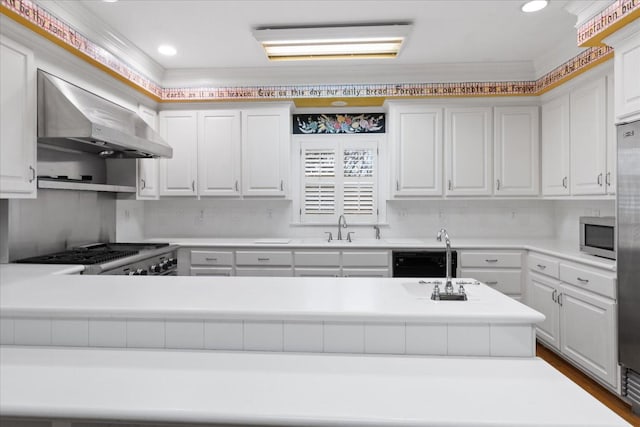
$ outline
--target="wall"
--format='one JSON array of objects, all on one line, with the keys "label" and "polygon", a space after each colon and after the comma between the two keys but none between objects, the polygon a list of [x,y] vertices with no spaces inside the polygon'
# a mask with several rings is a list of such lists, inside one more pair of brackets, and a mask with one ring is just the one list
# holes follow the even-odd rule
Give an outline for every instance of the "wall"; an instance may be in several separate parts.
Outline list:
[{"label": "wall", "polygon": [[13,199],[8,202],[8,245],[10,261],[22,258],[64,250],[68,247],[103,241],[114,241],[116,226],[115,209],[115,196],[110,193],[102,193],[86,191],[52,190],[39,189],[37,199]]},{"label": "wall", "polygon": [[[554,202],[537,200],[425,200],[388,202],[387,223],[381,227],[383,237],[431,237],[440,227],[446,227],[452,236],[497,238],[518,237],[553,237],[555,232],[554,221]],[[323,231],[336,231],[336,226],[299,226],[291,224],[291,201],[205,199],[199,200],[175,198],[144,202],[143,216],[144,236],[161,238],[184,237],[324,237]],[[374,232],[372,226],[350,226],[349,229],[356,232],[355,238],[374,238]],[[129,210],[129,219],[124,222],[125,212],[118,213],[118,229],[125,227],[135,228],[139,221]]]}]

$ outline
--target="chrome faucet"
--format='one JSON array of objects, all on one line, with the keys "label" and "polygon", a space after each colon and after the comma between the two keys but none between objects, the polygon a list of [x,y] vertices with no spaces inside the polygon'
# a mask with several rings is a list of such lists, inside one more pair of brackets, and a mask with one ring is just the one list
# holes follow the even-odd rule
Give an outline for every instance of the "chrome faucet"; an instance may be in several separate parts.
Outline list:
[{"label": "chrome faucet", "polygon": [[344,215],[340,215],[338,221],[338,227],[337,240],[343,240],[342,237],[342,233],[341,228],[347,228],[346,217],[345,219]]},{"label": "chrome faucet", "polygon": [[380,233],[380,229],[378,225],[374,225],[373,227],[375,232],[375,238],[376,240],[380,240],[381,236]]},{"label": "chrome faucet", "polygon": [[452,258],[450,240],[446,229],[442,228],[437,235],[437,241],[441,242],[444,236],[446,247],[446,276],[445,293],[449,294],[453,293],[452,276],[452,271],[451,273],[452,265]]}]

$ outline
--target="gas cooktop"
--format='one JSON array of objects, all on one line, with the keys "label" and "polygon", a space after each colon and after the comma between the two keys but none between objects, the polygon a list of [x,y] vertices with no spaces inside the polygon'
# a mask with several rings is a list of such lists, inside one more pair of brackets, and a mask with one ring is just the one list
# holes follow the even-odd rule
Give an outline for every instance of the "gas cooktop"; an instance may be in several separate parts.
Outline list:
[{"label": "gas cooktop", "polygon": [[138,254],[142,251],[146,251],[155,250],[170,245],[167,243],[98,243],[79,247],[55,253],[38,256],[17,260],[15,262],[20,263],[55,264],[79,264],[88,265],[103,264],[118,259]]}]

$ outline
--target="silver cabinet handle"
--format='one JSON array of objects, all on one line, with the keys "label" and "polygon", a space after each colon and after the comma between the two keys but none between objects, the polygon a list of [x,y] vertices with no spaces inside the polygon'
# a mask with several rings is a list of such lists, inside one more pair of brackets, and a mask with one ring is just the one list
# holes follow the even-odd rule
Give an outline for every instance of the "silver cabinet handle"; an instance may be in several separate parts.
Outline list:
[{"label": "silver cabinet handle", "polygon": [[283,191],[284,189],[284,185],[283,180],[281,180],[280,185],[280,190]]},{"label": "silver cabinet handle", "polygon": [[498,262],[498,259],[486,259],[484,260],[488,263],[494,263]]},{"label": "silver cabinet handle", "polygon": [[557,302],[562,308],[563,304],[562,299],[563,294],[561,293],[559,293],[557,298]]},{"label": "silver cabinet handle", "polygon": [[396,191],[399,191],[400,190],[399,185],[399,180],[396,180]]},{"label": "silver cabinet handle", "polygon": [[195,191],[195,180],[192,180],[192,191],[196,192]]},{"label": "silver cabinet handle", "polygon": [[541,264],[537,264],[537,267],[542,270],[546,269],[546,266]]},{"label": "silver cabinet handle", "polygon": [[497,285],[498,283],[498,281],[488,281],[486,282],[485,283],[485,284],[490,285]]},{"label": "silver cabinet handle", "polygon": [[235,191],[238,192],[239,190],[239,184],[237,179],[235,182]]},{"label": "silver cabinet handle", "polygon": [[552,298],[553,302],[557,303],[556,297],[557,293],[557,290],[554,289],[552,293]]},{"label": "silver cabinet handle", "polygon": [[602,183],[602,179],[603,175],[604,174],[600,173],[597,178],[597,184],[600,186],[604,185]]},{"label": "silver cabinet handle", "polygon": [[448,180],[448,190],[452,190],[452,181],[450,180]]},{"label": "silver cabinet handle", "polygon": [[606,185],[610,187],[611,185],[611,172],[607,172],[606,177]]},{"label": "silver cabinet handle", "polygon": [[205,258],[205,260],[210,261],[217,261],[217,258],[207,258],[209,257]]},{"label": "silver cabinet handle", "polygon": [[271,259],[269,258],[257,258],[258,261],[268,261]]},{"label": "silver cabinet handle", "polygon": [[589,283],[589,280],[587,279],[583,279],[579,277],[577,277],[577,280],[582,283]]},{"label": "silver cabinet handle", "polygon": [[568,188],[568,177],[565,176],[562,181],[562,184],[565,189]]},{"label": "silver cabinet handle", "polygon": [[141,190],[144,190],[146,187],[146,183],[144,179],[141,179],[142,187],[141,185]]},{"label": "silver cabinet handle", "polygon": [[31,178],[29,179],[29,183],[33,182],[36,178],[36,172],[32,165],[31,166],[30,164],[29,169],[31,172]]},{"label": "silver cabinet handle", "polygon": [[498,190],[499,192],[501,184],[500,179],[497,179],[496,182],[496,190]]}]

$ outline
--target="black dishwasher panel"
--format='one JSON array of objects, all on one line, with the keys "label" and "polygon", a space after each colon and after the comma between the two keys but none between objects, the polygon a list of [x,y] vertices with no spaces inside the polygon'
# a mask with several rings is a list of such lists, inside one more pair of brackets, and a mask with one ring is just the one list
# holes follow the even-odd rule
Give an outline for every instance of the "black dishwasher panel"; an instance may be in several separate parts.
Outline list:
[{"label": "black dishwasher panel", "polygon": [[[444,278],[446,275],[446,251],[432,250],[428,251],[392,251],[393,267],[392,277],[412,277],[417,278],[440,277]],[[456,277],[457,261],[457,251],[451,251],[452,261],[451,273],[452,277]]]}]

